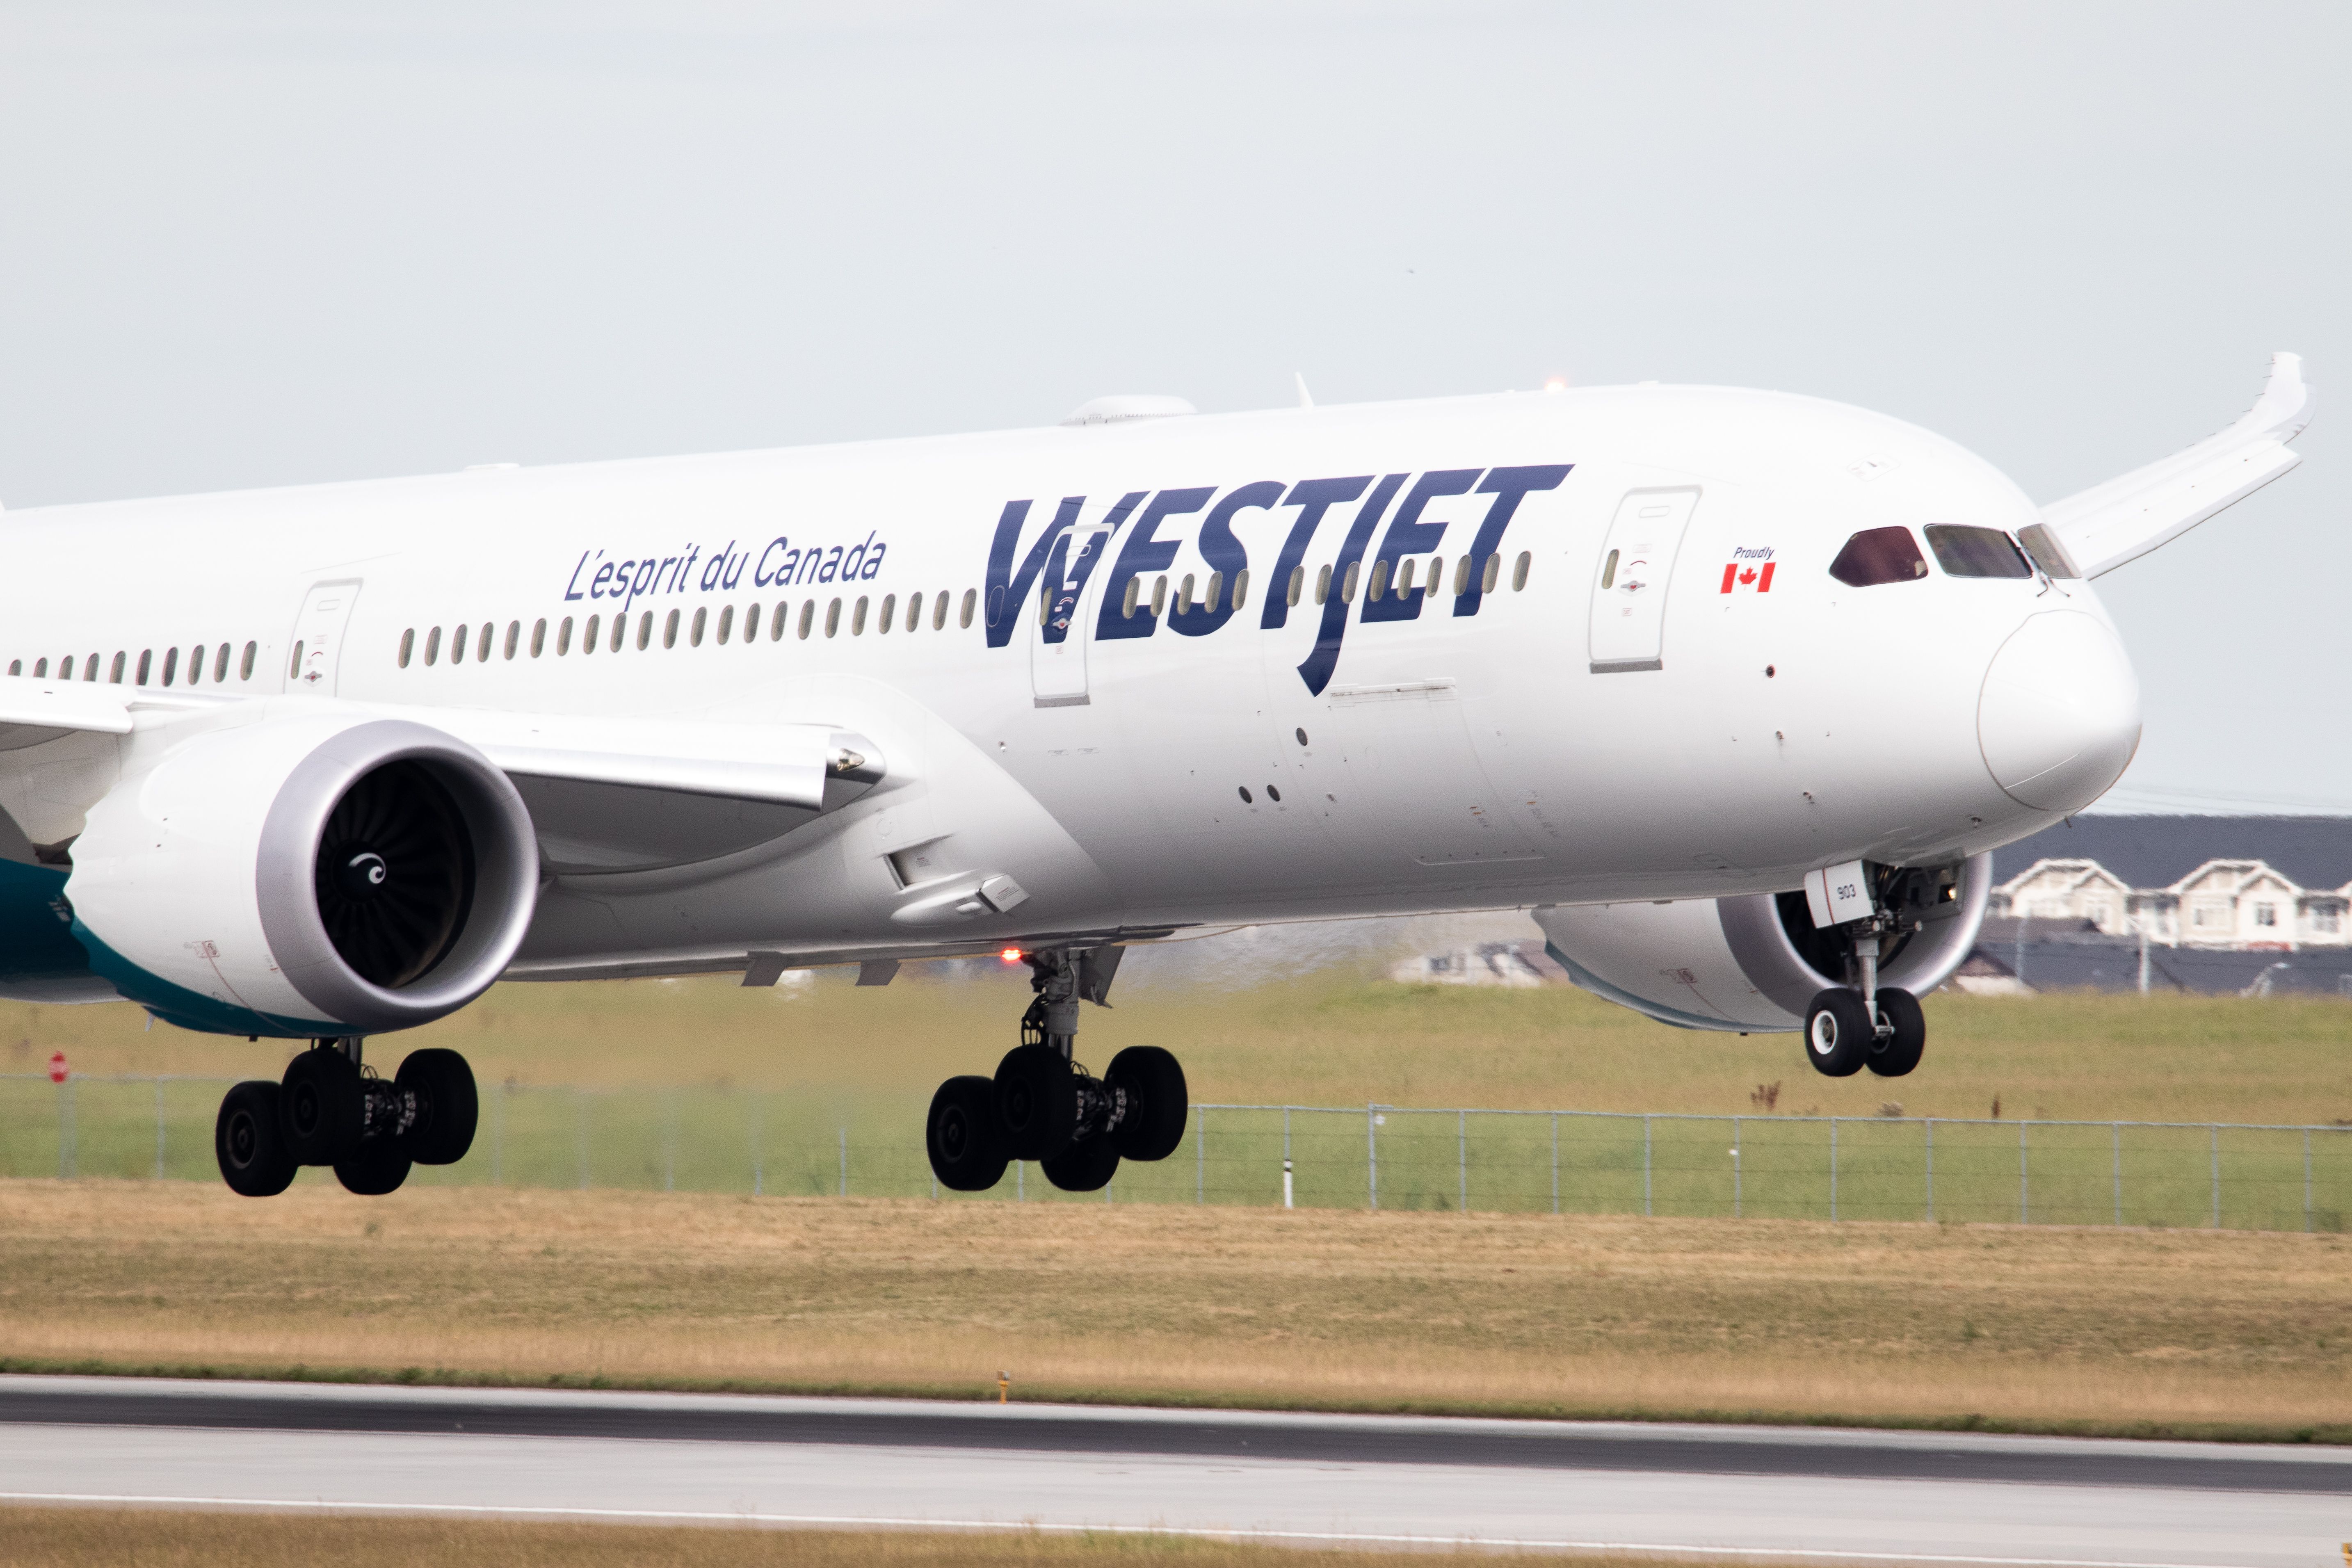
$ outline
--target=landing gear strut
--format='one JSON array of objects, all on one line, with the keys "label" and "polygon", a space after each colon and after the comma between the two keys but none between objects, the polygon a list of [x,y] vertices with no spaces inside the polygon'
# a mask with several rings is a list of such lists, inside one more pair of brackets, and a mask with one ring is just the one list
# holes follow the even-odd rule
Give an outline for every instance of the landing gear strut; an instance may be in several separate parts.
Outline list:
[{"label": "landing gear strut", "polygon": [[1110,1181],[1121,1159],[1153,1161],[1166,1158],[1181,1141],[1189,1107],[1182,1068],[1171,1053],[1155,1047],[1129,1047],[1116,1055],[1100,1079],[1089,1073],[1074,1059],[1080,999],[1104,1005],[1122,949],[1050,949],[1025,954],[1034,997],[1021,1022],[1020,1043],[1002,1059],[992,1079],[971,1076],[950,1079],[936,1091],[927,1122],[926,1147],[940,1184],[951,1190],[978,1192],[996,1184],[1010,1160],[1036,1161],[1054,1185],[1066,1191],[1097,1191]]},{"label": "landing gear strut", "polygon": [[225,1098],[215,1125],[215,1155],[226,1184],[244,1196],[270,1196],[285,1191],[301,1164],[331,1166],[347,1191],[368,1195],[386,1194],[402,1185],[414,1164],[454,1164],[469,1150],[478,1121],[478,1098],[470,1068],[457,1052],[432,1047],[411,1052],[389,1083],[362,1067],[360,1037],[320,1038],[289,1063],[280,1082],[240,1082]]},{"label": "landing gear strut", "polygon": [[1855,987],[1832,987],[1818,994],[1809,1005],[1805,1028],[1809,1059],[1817,1071],[1831,1077],[1849,1077],[1867,1066],[1875,1076],[1906,1076],[1918,1065],[1924,1050],[1926,1026],[1919,1002],[1906,990],[1877,984],[1882,937],[1895,929],[1894,919],[1880,913],[1853,923],[1850,940],[1853,965],[1859,983]]}]

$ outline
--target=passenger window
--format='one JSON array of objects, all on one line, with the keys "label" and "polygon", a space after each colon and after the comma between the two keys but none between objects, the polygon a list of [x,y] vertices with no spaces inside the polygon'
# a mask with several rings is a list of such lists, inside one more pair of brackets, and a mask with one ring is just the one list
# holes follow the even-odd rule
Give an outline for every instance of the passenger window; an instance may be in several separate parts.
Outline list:
[{"label": "passenger window", "polygon": [[142,650],[138,661],[136,676],[133,684],[142,687],[149,685],[152,664],[152,650]]},{"label": "passenger window", "polygon": [[1945,573],[1955,577],[2025,578],[2032,576],[2034,569],[2014,540],[2001,530],[1977,526],[1930,524],[1925,528],[1928,544]]},{"label": "passenger window", "polygon": [[862,636],[866,625],[868,605],[868,599],[862,595],[856,599],[852,615],[852,636]]},{"label": "passenger window", "polygon": [[716,632],[716,644],[722,646],[729,642],[736,612],[733,605],[722,606]]},{"label": "passenger window", "polygon": [[486,662],[490,656],[494,633],[494,625],[486,622],[482,624],[478,635],[478,641],[476,657],[478,662]]},{"label": "passenger window", "polygon": [[596,652],[600,640],[602,623],[600,616],[593,615],[587,619],[582,644],[583,657]]},{"label": "passenger window", "polygon": [[1513,570],[1512,591],[1517,592],[1523,591],[1528,583],[1531,567],[1531,552],[1522,551],[1517,557]]},{"label": "passenger window", "polygon": [[46,678],[47,673],[48,660],[46,657],[37,659],[34,673],[37,678]]},{"label": "passenger window", "polygon": [[548,625],[544,617],[535,621],[530,642],[530,657],[537,658],[542,657],[544,652]]},{"label": "passenger window", "polygon": [[179,662],[179,650],[176,647],[167,649],[164,658],[162,681],[163,687],[169,688],[174,684]]},{"label": "passenger window", "polygon": [[225,682],[231,649],[230,645],[226,642],[219,647],[215,655],[213,679],[215,683]]},{"label": "passenger window", "polygon": [[829,638],[835,637],[838,631],[842,608],[842,600],[837,597],[830,601],[825,620],[825,636]]},{"label": "passenger window", "polygon": [[666,649],[675,648],[678,635],[680,621],[680,610],[674,608],[667,614],[664,624],[663,645]]},{"label": "passenger window", "polygon": [[1343,604],[1353,604],[1360,583],[1361,562],[1358,561],[1350,563],[1347,569],[1339,588],[1339,596]]},{"label": "passenger window", "polygon": [[1841,582],[1855,587],[1914,581],[1927,574],[1927,566],[1910,531],[1906,527],[1890,526],[1862,531],[1850,537],[1830,566],[1830,575]]},{"label": "passenger window", "polygon": [[1490,554],[1486,561],[1481,576],[1481,595],[1487,595],[1496,592],[1499,580],[1501,557],[1498,552]]},{"label": "passenger window", "polygon": [[503,658],[509,660],[516,658],[520,648],[520,625],[519,621],[510,621],[507,630],[503,646]]},{"label": "passenger window", "polygon": [[248,641],[244,649],[240,663],[239,679],[249,680],[252,677],[256,665],[257,654],[257,642]]},{"label": "passenger window", "polygon": [[2036,523],[2019,531],[2018,539],[2034,563],[2045,574],[2053,579],[2076,579],[2081,575],[2047,525]]},{"label": "passenger window", "polygon": [[943,590],[937,593],[932,616],[932,629],[939,631],[944,629],[950,605],[950,593]]},{"label": "passenger window", "polygon": [[968,589],[964,592],[961,603],[959,622],[960,629],[969,629],[973,620],[977,600],[977,590]]},{"label": "passenger window", "polygon": [[11,660],[8,674],[13,677],[22,675],[22,659]]},{"label": "passenger window", "polygon": [[[884,596],[877,625],[877,635],[887,635],[896,620],[897,596],[893,595]],[[860,600],[861,607],[864,602]]]},{"label": "passenger window", "polygon": [[[452,635],[450,647],[450,659],[453,664],[461,664],[466,659],[470,642],[469,626],[460,623]],[[299,652],[296,661],[299,667]]]},{"label": "passenger window", "polygon": [[574,624],[572,617],[565,616],[559,624],[557,635],[556,650],[558,657],[568,657],[572,640]]},{"label": "passenger window", "polygon": [[1613,581],[1620,560],[1620,551],[1612,548],[1605,557],[1601,586],[1603,591],[1611,590],[1613,586]]},{"label": "passenger window", "polygon": [[[650,646],[654,616],[649,610],[641,614],[636,637],[636,647],[639,651],[646,651]],[[622,624],[616,620],[616,628]]]},{"label": "passenger window", "polygon": [[1246,605],[1250,583],[1250,571],[1244,567],[1234,575],[1232,590],[1232,604],[1234,610],[1239,611]]},{"label": "passenger window", "polygon": [[100,679],[100,668],[103,655],[94,652],[88,656],[84,662],[83,668],[84,673],[83,678],[86,682],[96,683]]},{"label": "passenger window", "polygon": [[442,631],[437,626],[428,631],[425,645],[425,662],[429,667],[436,663],[439,656],[442,641]]},{"label": "passenger window", "polygon": [[[812,634],[814,615],[815,607],[814,600],[804,601],[797,624],[797,637],[805,641]],[[783,616],[783,605],[780,604],[776,615],[780,624]]]}]

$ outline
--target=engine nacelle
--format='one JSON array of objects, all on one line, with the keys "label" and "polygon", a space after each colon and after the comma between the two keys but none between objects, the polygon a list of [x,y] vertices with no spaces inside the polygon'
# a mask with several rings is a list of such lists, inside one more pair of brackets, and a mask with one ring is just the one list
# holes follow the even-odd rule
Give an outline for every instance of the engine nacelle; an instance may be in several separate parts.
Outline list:
[{"label": "engine nacelle", "polygon": [[[1803,892],[1666,902],[1546,907],[1534,911],[1550,952],[1580,986],[1668,1024],[1683,1027],[1754,1033],[1800,1030],[1811,998],[1824,988],[1849,984],[1842,938],[1813,927]],[[1990,886],[1990,856],[1980,853],[1954,867],[1918,868],[1895,873],[1888,903],[1918,921],[1916,929],[1889,942],[1879,966],[1879,984],[1925,995],[1944,983],[1966,958],[1982,924]]]},{"label": "engine nacelle", "polygon": [[412,721],[321,715],[272,719],[202,734],[169,750],[152,769],[128,776],[89,811],[65,890],[79,937],[96,970],[123,994],[184,1027],[299,1037],[367,1034],[425,1024],[468,1004],[499,976],[521,941],[534,910],[539,861],[529,814],[509,778],[468,744]]}]

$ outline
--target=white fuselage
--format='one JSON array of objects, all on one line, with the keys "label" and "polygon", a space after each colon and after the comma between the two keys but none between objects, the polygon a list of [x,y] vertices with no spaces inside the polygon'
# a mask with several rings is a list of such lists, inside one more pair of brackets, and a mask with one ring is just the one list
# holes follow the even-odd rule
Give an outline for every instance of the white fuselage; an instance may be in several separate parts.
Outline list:
[{"label": "white fuselage", "polygon": [[[362,706],[423,721],[461,711],[843,728],[871,739],[887,765],[872,794],[770,844],[655,871],[562,871],[545,885],[516,973],[591,974],[738,966],[752,950],[814,957],[955,952],[1077,932],[1143,935],[1266,921],[1537,904],[1695,898],[1796,889],[1809,869],[1847,860],[1943,862],[2022,837],[2105,790],[2137,737],[2127,666],[2068,651],[2113,636],[2086,583],[1948,576],[1854,589],[1827,572],[1851,534],[1887,524],[1972,523],[2017,532],[2038,515],[2015,485],[1952,444],[1896,421],[1798,396],[1644,386],[1234,415],[44,509],[5,518],[13,571],[0,668],[137,682],[179,693]],[[35,844],[61,840],[136,751],[138,736],[83,748],[47,776],[0,763],[0,795]],[[1987,671],[2021,626],[2049,614],[2087,618],[2017,686],[2053,694],[2044,710],[1992,713]],[[968,871],[1010,875],[1027,895],[1010,913],[919,910],[927,883]],[[2034,787],[1997,783],[1986,750],[2018,729],[2055,759]],[[1303,481],[1366,479],[1304,532]],[[1481,491],[1497,470],[1566,469],[1547,488]],[[1021,573],[1071,497],[1072,543]],[[1084,541],[1137,497],[1090,560]]]}]

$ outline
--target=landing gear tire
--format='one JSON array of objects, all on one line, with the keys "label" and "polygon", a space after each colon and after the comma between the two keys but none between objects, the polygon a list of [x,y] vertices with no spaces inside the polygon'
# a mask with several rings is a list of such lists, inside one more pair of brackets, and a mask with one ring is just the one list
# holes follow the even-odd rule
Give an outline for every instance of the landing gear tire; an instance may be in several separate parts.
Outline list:
[{"label": "landing gear tire", "polygon": [[1062,1152],[1043,1161],[1040,1165],[1048,1181],[1057,1189],[1069,1192],[1093,1192],[1101,1190],[1112,1178],[1120,1162],[1120,1152],[1109,1138],[1098,1136],[1071,1144]]},{"label": "landing gear tire", "polygon": [[466,1059],[457,1052],[443,1048],[425,1048],[411,1052],[403,1061],[395,1079],[395,1089],[413,1099],[415,1118],[401,1139],[409,1159],[419,1164],[450,1164],[461,1160],[469,1150],[478,1125],[478,1098],[475,1079]]},{"label": "landing gear tire", "polygon": [[1187,1122],[1189,1108],[1187,1082],[1176,1057],[1160,1047],[1139,1046],[1124,1048],[1112,1058],[1104,1080],[1113,1092],[1126,1096],[1126,1107],[1110,1137],[1118,1156],[1146,1162],[1166,1159],[1181,1144]]},{"label": "landing gear tire", "polygon": [[297,1055],[287,1068],[281,1081],[278,1106],[286,1150],[299,1164],[332,1164],[356,1152],[366,1123],[366,1093],[359,1068],[339,1047],[316,1046]]},{"label": "landing gear tire", "polygon": [[1837,986],[1819,992],[1809,1006],[1805,1030],[1809,1058],[1816,1071],[1832,1078],[1848,1077],[1860,1070],[1877,1041],[1874,1024],[1859,993]]},{"label": "landing gear tire", "polygon": [[1881,988],[1875,993],[1881,1016],[1894,1030],[1867,1058],[1865,1065],[1874,1075],[1890,1078],[1905,1076],[1917,1067],[1924,1052],[1926,1023],[1919,1002],[1910,993],[1900,988]]},{"label": "landing gear tire", "polygon": [[226,1184],[237,1194],[250,1197],[270,1197],[286,1191],[299,1166],[287,1148],[281,1122],[279,1085],[265,1079],[237,1083],[225,1097],[215,1121],[215,1155]]},{"label": "landing gear tire", "polygon": [[1078,1083],[1069,1060],[1049,1045],[1023,1045],[1005,1054],[994,1076],[993,1086],[1008,1158],[1027,1161],[1045,1161],[1068,1149],[1077,1128]]},{"label": "landing gear tire", "polygon": [[948,1079],[935,1093],[926,1122],[926,1147],[931,1167],[941,1186],[954,1191],[973,1192],[990,1189],[1001,1180],[1008,1162],[994,1083],[989,1078],[970,1075]]},{"label": "landing gear tire", "polygon": [[411,1172],[412,1158],[402,1137],[382,1136],[363,1142],[353,1154],[334,1163],[333,1169],[337,1179],[347,1191],[361,1195],[385,1195],[399,1188]]}]

